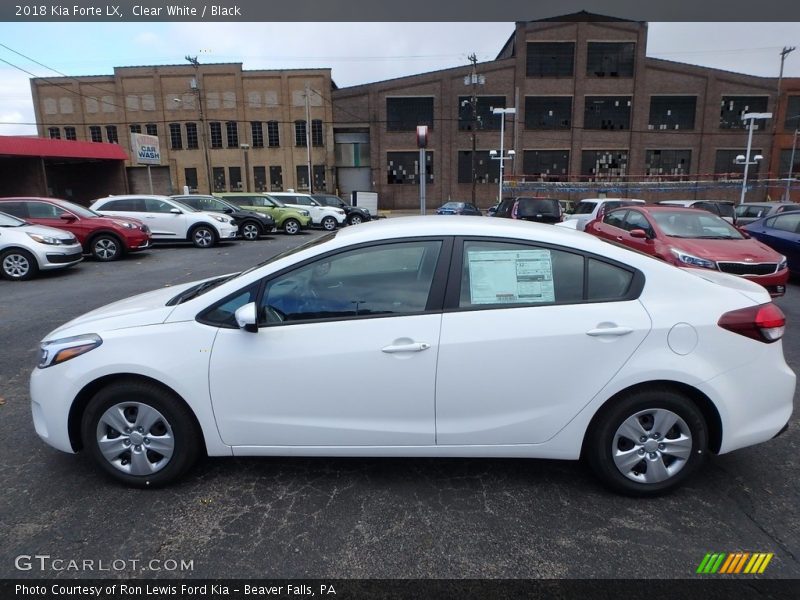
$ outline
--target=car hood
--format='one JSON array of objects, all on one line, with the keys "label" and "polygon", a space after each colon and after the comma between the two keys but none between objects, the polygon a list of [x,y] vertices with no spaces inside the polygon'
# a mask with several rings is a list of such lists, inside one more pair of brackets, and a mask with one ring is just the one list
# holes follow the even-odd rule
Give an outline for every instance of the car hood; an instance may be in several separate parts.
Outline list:
[{"label": "car hood", "polygon": [[114,225],[113,221],[122,222],[130,222],[138,227],[144,224],[142,220],[133,217],[102,215],[104,216],[92,217],[92,223],[108,227],[112,227]]},{"label": "car hood", "polygon": [[26,225],[16,228],[3,228],[2,231],[18,231],[45,236],[50,236],[62,240],[72,239],[75,237],[72,234],[62,229],[55,228],[41,225],[31,224],[30,225]]},{"label": "car hood", "polygon": [[731,240],[671,238],[665,238],[670,246],[699,257],[717,261],[746,262],[759,263],[780,261],[780,255],[774,250],[754,239]]},{"label": "car hood", "polygon": [[75,318],[52,331],[45,337],[43,341],[76,335],[151,325],[163,323],[169,316],[175,307],[165,305],[169,300],[180,293],[205,280],[200,280],[188,283],[167,287],[130,297],[101,307]]}]

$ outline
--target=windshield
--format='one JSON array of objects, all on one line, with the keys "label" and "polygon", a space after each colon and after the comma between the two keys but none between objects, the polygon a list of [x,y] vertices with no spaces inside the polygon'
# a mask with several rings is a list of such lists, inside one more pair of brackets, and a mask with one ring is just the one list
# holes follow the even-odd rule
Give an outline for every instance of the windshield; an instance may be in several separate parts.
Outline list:
[{"label": "windshield", "polygon": [[0,212],[0,227],[19,227],[28,224],[22,220],[12,216],[5,213]]},{"label": "windshield", "polygon": [[[277,198],[273,196],[267,196],[269,197],[265,197],[265,200],[271,201],[275,206],[283,208],[287,206],[283,202]],[[269,206],[269,202],[268,202],[264,205]]]},{"label": "windshield", "polygon": [[734,239],[738,240],[745,239],[741,233],[719,216],[705,212],[691,210],[693,211],[654,211],[650,214],[666,236],[672,237],[698,239]]},{"label": "windshield", "polygon": [[528,217],[540,214],[546,214],[559,215],[561,211],[560,205],[558,201],[554,199],[540,198],[521,198],[517,200],[516,214],[521,217]]},{"label": "windshield", "polygon": [[593,202],[581,201],[575,207],[572,214],[591,214],[593,211],[597,203]]},{"label": "windshield", "polygon": [[440,208],[447,209],[458,209],[463,207],[465,203],[457,202],[447,202]]},{"label": "windshield", "polygon": [[174,197],[173,200],[182,204],[186,204],[193,203],[188,206],[201,210],[223,211],[228,208],[232,208],[228,203],[216,198],[208,196],[194,196],[190,197]]},{"label": "windshield", "polygon": [[84,218],[101,217],[105,216],[87,208],[77,204],[67,201],[59,200],[59,206],[72,212],[78,216]]},{"label": "windshield", "polygon": [[185,210],[188,212],[201,212],[196,209],[178,200],[171,200],[180,208]]}]

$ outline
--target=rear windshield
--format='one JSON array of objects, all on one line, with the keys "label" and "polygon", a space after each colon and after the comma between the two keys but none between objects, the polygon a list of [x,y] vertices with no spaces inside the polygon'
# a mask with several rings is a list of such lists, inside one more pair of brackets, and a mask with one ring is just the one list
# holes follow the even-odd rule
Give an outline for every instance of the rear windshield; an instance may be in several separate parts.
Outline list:
[{"label": "rear windshield", "polygon": [[718,203],[717,206],[718,206],[719,214],[724,217],[734,217],[735,213],[735,209],[733,205],[725,203]]},{"label": "rear windshield", "polygon": [[575,207],[573,214],[591,214],[595,208],[597,202],[581,201]]},{"label": "rear windshield", "polygon": [[561,210],[560,205],[557,199],[535,198],[523,198],[518,199],[517,214],[522,217],[540,214],[546,214],[561,215]]}]

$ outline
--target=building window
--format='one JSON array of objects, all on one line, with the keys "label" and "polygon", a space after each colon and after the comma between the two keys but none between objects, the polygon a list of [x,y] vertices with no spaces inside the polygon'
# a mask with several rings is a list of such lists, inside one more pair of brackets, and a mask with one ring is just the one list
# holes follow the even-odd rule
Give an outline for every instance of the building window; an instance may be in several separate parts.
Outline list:
[{"label": "building window", "polygon": [[187,149],[198,149],[198,134],[197,127],[196,123],[190,122],[185,124],[187,143]]},{"label": "building window", "polygon": [[254,166],[253,169],[254,191],[259,192],[267,192],[266,168],[262,166]]},{"label": "building window", "polygon": [[225,192],[226,190],[225,171],[224,167],[213,167],[212,169],[213,187],[214,192]]},{"label": "building window", "polygon": [[569,150],[525,150],[523,153],[523,172],[525,180],[542,181],[566,181],[569,171],[569,160],[570,154]]},{"label": "building window", "polygon": [[[749,121],[742,120],[742,116],[747,113],[754,112],[767,112],[768,96],[723,96],[721,101],[720,120],[719,125],[720,129],[745,129],[749,128]],[[766,119],[757,119],[754,124],[754,130],[764,129],[766,125]]]},{"label": "building window", "polygon": [[573,75],[575,42],[527,42],[526,75],[530,77],[569,77]]},{"label": "building window", "polygon": [[319,147],[324,146],[323,125],[322,120],[315,119],[311,123],[312,127],[311,132],[312,142],[312,146]]},{"label": "building window", "polygon": [[282,166],[270,166],[269,170],[270,174],[270,191],[283,191]]},{"label": "building window", "polygon": [[612,181],[621,180],[627,175],[628,149],[623,150],[582,150],[581,175],[588,178],[588,181],[608,180]]},{"label": "building window", "polygon": [[387,122],[387,131],[393,132],[402,131],[416,131],[416,126],[426,125],[432,130],[434,126],[434,97],[400,97],[398,98],[386,98]]},{"label": "building window", "polygon": [[[474,129],[492,131],[500,131],[501,115],[495,115],[491,112],[493,108],[506,108],[506,100],[505,96],[478,96],[476,106],[476,115],[477,123]],[[473,119],[471,101],[471,96],[459,96],[459,116],[458,129],[461,131],[473,131]]]},{"label": "building window", "polygon": [[[781,178],[786,178],[790,176],[789,164],[792,157],[792,148],[787,149],[782,149],[780,153],[779,176]],[[795,149],[794,156],[794,162],[791,171],[791,177],[796,178],[800,175],[800,150]]]},{"label": "building window", "polygon": [[630,129],[631,96],[587,96],[585,100],[584,129],[619,130]]},{"label": "building window", "polygon": [[242,191],[242,184],[241,167],[229,167],[229,173],[230,191],[236,192],[237,191]]},{"label": "building window", "polygon": [[327,184],[326,186],[325,165],[313,165],[314,187],[314,191],[322,191],[326,190]]},{"label": "building window", "polygon": [[663,175],[668,180],[678,180],[687,179],[687,176],[690,171],[691,159],[691,150],[681,150],[666,149],[662,150],[646,150],[645,174],[651,177],[658,178]]},{"label": "building window", "polygon": [[139,124],[131,124],[129,127],[131,133],[134,133],[141,134],[142,130],[141,125]]},{"label": "building window", "polygon": [[48,129],[48,134],[50,139],[61,139],[60,127],[51,127],[49,128]]},{"label": "building window", "polygon": [[102,134],[100,126],[89,126],[91,141],[94,142],[102,142]]},{"label": "building window", "polygon": [[268,121],[267,124],[268,146],[272,148],[280,146],[279,125],[278,121]]},{"label": "building window", "polygon": [[[387,181],[388,184],[418,184],[420,171],[419,166],[419,152],[415,151],[408,152],[387,152],[387,170],[388,174]],[[426,169],[426,183],[433,183],[433,151],[425,151]]]},{"label": "building window", "polygon": [[182,149],[182,137],[181,128],[180,124],[176,123],[169,123],[171,150],[178,150]]},{"label": "building window", "polygon": [[572,97],[546,97],[526,96],[525,101],[525,130],[567,130],[571,128],[572,103]]},{"label": "building window", "polygon": [[[479,150],[475,152],[475,181],[480,184],[495,183],[499,183],[499,165],[500,161],[491,159],[488,150]],[[458,183],[472,184],[472,151],[458,151]]]},{"label": "building window", "polygon": [[76,128],[71,126],[68,126],[64,128],[65,135],[65,139],[68,140],[73,141],[77,140],[77,137]]},{"label": "building window", "polygon": [[587,75],[599,77],[632,77],[634,68],[635,42],[587,42]]},{"label": "building window", "polygon": [[697,100],[696,96],[651,96],[648,130],[694,130],[695,122],[696,104]]},{"label": "building window", "polygon": [[106,125],[106,135],[108,143],[118,143],[118,138],[117,127],[114,125]]},{"label": "building window", "polygon": [[157,124],[152,123],[148,123],[147,125],[146,123],[146,134],[149,135],[156,136],[158,135],[158,131]]},{"label": "building window", "polygon": [[793,131],[800,128],[800,96],[788,96],[787,101],[786,116],[784,124],[784,131]]},{"label": "building window", "polygon": [[307,165],[296,165],[296,186],[298,190],[309,190],[308,173],[308,169]]},{"label": "building window", "polygon": [[261,121],[255,121],[251,123],[251,134],[252,144],[253,148],[263,148],[264,144],[263,133],[263,127]]},{"label": "building window", "polygon": [[[738,155],[746,156],[746,149],[732,149],[716,150],[714,177],[717,180],[722,180],[743,179],[745,164],[737,164],[735,160]],[[753,180],[758,179],[759,165],[750,165],[748,172],[748,178]],[[750,160],[752,161],[753,157],[762,153],[761,149],[751,149]]]},{"label": "building window", "polygon": [[222,137],[221,122],[209,122],[210,134],[211,148],[216,149],[223,147],[222,141]]},{"label": "building window", "polygon": [[238,133],[237,122],[233,121],[226,122],[227,146],[229,148],[239,148]]},{"label": "building window", "polygon": [[306,128],[306,121],[302,120],[296,120],[295,123],[295,146],[300,147],[307,147]]},{"label": "building window", "polygon": [[189,189],[193,193],[197,191],[198,187],[197,168],[185,168],[184,171],[185,180],[185,184]]}]

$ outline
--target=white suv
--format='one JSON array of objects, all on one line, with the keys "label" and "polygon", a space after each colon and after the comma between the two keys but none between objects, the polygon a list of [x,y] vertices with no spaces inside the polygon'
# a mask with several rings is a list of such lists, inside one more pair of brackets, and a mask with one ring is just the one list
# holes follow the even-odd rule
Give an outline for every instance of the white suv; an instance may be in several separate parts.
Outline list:
[{"label": "white suv", "polygon": [[628,206],[638,204],[646,204],[645,200],[637,199],[613,198],[588,198],[578,202],[573,212],[565,216],[562,225],[572,229],[574,220],[574,228],[580,231],[585,230],[586,224],[593,220],[602,218],[606,211],[623,206]]},{"label": "white suv", "polygon": [[327,231],[333,231],[338,226],[344,225],[346,220],[346,214],[344,209],[327,206],[321,204],[308,194],[289,192],[271,192],[267,195],[277,198],[289,207],[308,210],[312,220],[312,224],[316,226],[320,226]]},{"label": "white suv", "polygon": [[215,213],[199,211],[166,196],[150,195],[119,195],[96,200],[90,208],[104,215],[134,217],[141,220],[149,226],[154,241],[190,241],[198,248],[209,248],[221,240],[235,239],[237,235],[237,227],[229,216]]}]

